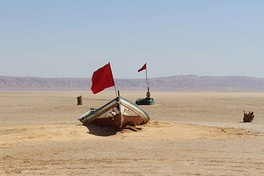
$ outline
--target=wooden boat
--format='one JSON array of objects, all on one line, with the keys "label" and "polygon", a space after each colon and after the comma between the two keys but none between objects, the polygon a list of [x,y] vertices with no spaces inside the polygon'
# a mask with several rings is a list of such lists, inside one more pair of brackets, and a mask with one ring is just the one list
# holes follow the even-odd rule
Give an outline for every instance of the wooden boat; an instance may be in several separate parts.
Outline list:
[{"label": "wooden boat", "polygon": [[97,109],[92,108],[87,112],[80,117],[79,119],[83,124],[87,124],[92,123],[101,126],[105,127],[109,126],[113,127],[122,128],[129,126],[141,125],[146,123],[150,120],[149,116],[145,111],[135,104],[124,98],[120,96],[119,96],[114,99],[103,106]]}]

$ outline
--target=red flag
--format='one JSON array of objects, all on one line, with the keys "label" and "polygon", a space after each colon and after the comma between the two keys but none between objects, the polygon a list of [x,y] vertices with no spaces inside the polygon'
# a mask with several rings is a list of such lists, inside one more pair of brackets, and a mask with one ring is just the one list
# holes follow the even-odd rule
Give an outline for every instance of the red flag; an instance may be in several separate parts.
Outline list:
[{"label": "red flag", "polygon": [[139,72],[146,69],[146,63],[137,71]]},{"label": "red flag", "polygon": [[95,71],[92,76],[92,85],[91,89],[94,94],[95,94],[105,89],[106,88],[110,87],[115,86],[115,85],[111,69],[110,63],[109,63]]}]

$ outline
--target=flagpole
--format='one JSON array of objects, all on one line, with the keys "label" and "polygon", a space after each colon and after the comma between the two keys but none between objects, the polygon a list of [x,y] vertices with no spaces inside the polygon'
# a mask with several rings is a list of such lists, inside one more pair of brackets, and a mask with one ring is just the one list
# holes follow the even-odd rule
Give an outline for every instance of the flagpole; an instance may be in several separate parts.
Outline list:
[{"label": "flagpole", "polygon": [[[118,97],[116,86],[114,76],[113,77],[114,82],[114,86],[116,97]],[[113,73],[111,70],[112,74],[113,75]],[[109,63],[110,65],[110,60]]]},{"label": "flagpole", "polygon": [[117,93],[116,84],[114,87],[115,89],[116,97],[118,97]]},{"label": "flagpole", "polygon": [[149,86],[147,72],[147,65],[146,67],[146,79],[147,89],[147,93],[146,94],[147,98],[150,98]]},{"label": "flagpole", "polygon": [[148,84],[148,83],[147,70],[147,66],[146,69],[146,79],[147,89],[149,87]]}]

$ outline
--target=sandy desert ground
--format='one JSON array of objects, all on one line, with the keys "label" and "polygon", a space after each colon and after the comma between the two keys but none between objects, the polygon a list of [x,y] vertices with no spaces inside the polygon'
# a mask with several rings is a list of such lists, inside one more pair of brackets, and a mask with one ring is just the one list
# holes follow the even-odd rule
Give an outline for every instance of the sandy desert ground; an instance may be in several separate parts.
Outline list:
[{"label": "sandy desert ground", "polygon": [[[105,91],[95,95],[88,91],[86,92],[0,92],[0,175],[106,175],[104,176],[115,175],[119,176],[128,175],[134,176],[153,175],[196,175],[216,176],[237,175],[241,176],[250,175],[264,175],[264,92],[151,92],[156,104],[152,106],[140,106],[151,116],[151,121],[136,132],[129,130],[125,130],[118,132],[106,129],[106,133],[93,133],[80,123],[77,119],[91,107],[99,107],[115,97],[115,92]],[[121,92],[122,96],[132,101],[145,96],[145,92],[128,92]],[[243,123],[243,111],[255,111],[255,119],[250,123]],[[77,106],[77,98],[81,94],[83,98],[83,105]]]}]

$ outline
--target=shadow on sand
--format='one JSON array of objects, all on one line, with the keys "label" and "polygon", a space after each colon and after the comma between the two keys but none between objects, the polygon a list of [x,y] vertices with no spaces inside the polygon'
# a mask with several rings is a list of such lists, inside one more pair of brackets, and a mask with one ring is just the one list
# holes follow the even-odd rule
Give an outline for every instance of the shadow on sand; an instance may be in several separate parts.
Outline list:
[{"label": "shadow on sand", "polygon": [[93,135],[100,136],[107,136],[116,135],[118,131],[119,132],[121,130],[113,127],[102,127],[95,124],[83,124],[83,126],[87,127],[88,131],[88,133]]},{"label": "shadow on sand", "polygon": [[96,124],[91,123],[89,124],[83,124],[83,126],[85,126],[88,130],[88,132],[86,133],[98,136],[108,136],[115,135],[119,132],[130,131],[138,132],[136,131],[142,130],[142,127],[135,126],[131,126],[129,125],[125,126],[122,128],[117,128],[110,126],[99,126]]}]

